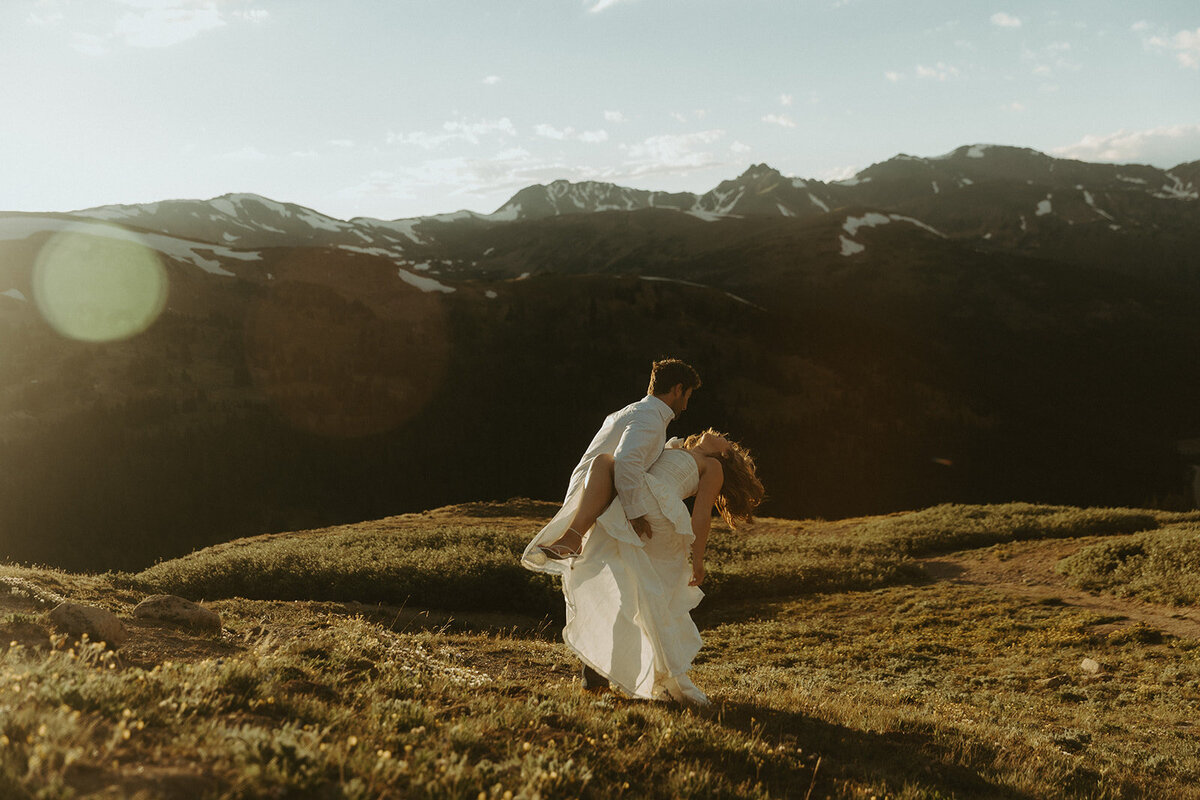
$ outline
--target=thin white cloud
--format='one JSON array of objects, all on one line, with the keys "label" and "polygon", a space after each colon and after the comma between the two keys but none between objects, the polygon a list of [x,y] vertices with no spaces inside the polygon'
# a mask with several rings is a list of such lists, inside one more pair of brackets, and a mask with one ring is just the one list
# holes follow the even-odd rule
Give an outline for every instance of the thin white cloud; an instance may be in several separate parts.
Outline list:
[{"label": "thin white cloud", "polygon": [[350,139],[333,139],[328,142],[331,146],[343,149],[350,149],[355,147],[356,143]]},{"label": "thin white cloud", "polygon": [[683,134],[654,136],[632,145],[622,145],[621,149],[626,153],[628,160],[620,172],[626,177],[636,177],[645,175],[666,173],[683,174],[711,167],[720,163],[709,147],[724,138],[725,130],[716,129]]},{"label": "thin white cloud", "polygon": [[1032,74],[1041,77],[1049,76],[1056,70],[1065,70],[1073,72],[1079,72],[1083,66],[1077,62],[1072,61],[1066,56],[1074,49],[1069,41],[1054,41],[1036,50],[1024,47],[1021,56],[1023,62],[1035,64],[1032,68]]},{"label": "thin white cloud", "polygon": [[47,7],[45,12],[31,11],[26,18],[29,24],[39,27],[46,27],[56,25],[64,21],[66,16],[54,5],[39,3],[39,6]]},{"label": "thin white cloud", "polygon": [[1145,20],[1141,20],[1131,26],[1131,30],[1137,32],[1141,32],[1150,29],[1151,26],[1149,22]]},{"label": "thin white cloud", "polygon": [[1022,103],[1018,101],[1014,101],[1004,106],[1005,110],[1018,113],[1022,112],[1026,110],[1026,106]]},{"label": "thin white cloud", "polygon": [[1050,150],[1052,154],[1080,160],[1125,163],[1147,163],[1164,168],[1200,159],[1200,124],[1182,124],[1135,131],[1124,130],[1102,135],[1087,135],[1077,142]]},{"label": "thin white cloud", "polygon": [[207,31],[227,25],[215,5],[209,7],[196,9],[178,8],[153,8],[137,13],[125,13],[114,25],[113,36],[119,41],[132,46],[150,48],[168,47],[193,38]]},{"label": "thin white cloud", "polygon": [[792,128],[796,127],[796,122],[786,115],[767,114],[760,119],[764,122],[787,128]]},{"label": "thin white cloud", "polygon": [[794,97],[792,94],[782,93],[779,99],[780,105],[785,106],[792,106],[794,102]]},{"label": "thin white cloud", "polygon": [[416,131],[396,133],[390,131],[387,136],[387,144],[413,145],[427,149],[433,149],[449,142],[460,141],[478,145],[487,137],[496,134],[512,137],[517,135],[517,130],[509,118],[505,117],[494,120],[481,120],[470,122],[461,120],[444,122],[441,132]]},{"label": "thin white cloud", "polygon": [[490,204],[489,211],[499,207],[512,193],[531,184],[551,182],[558,179],[577,180],[602,179],[604,171],[583,167],[571,167],[559,161],[537,157],[524,148],[517,147],[500,151],[491,156],[474,158],[460,157],[427,160],[416,166],[388,172],[379,171],[371,173],[358,183],[339,191],[337,196],[362,201],[411,199],[417,196],[417,190],[442,189],[451,197],[469,198],[462,200],[477,206]]},{"label": "thin white cloud", "polygon": [[1193,69],[1200,69],[1200,26],[1194,30],[1183,30],[1168,36],[1155,35],[1147,39],[1146,44],[1153,49],[1164,50],[1173,53],[1178,63],[1185,67]]},{"label": "thin white cloud", "polygon": [[538,124],[534,126],[534,132],[536,136],[560,141],[565,139],[574,132],[574,128],[559,129],[547,124]]},{"label": "thin white cloud", "polygon": [[904,76],[900,73],[895,71],[888,71],[884,73],[884,77],[889,81],[894,83],[902,80]]},{"label": "thin white cloud", "polygon": [[932,79],[940,81],[945,81],[953,77],[957,77],[960,73],[959,69],[952,65],[939,61],[933,66],[917,65],[915,69],[917,77],[927,79]]},{"label": "thin white cloud", "polygon": [[[80,30],[73,33],[70,45],[75,50],[90,55],[102,55],[119,46],[146,48],[166,48],[191,40],[205,33],[223,28],[232,23],[262,24],[271,18],[268,10],[252,7],[246,8],[244,0],[111,0],[105,5],[95,4],[90,11],[98,7],[92,18],[91,30]],[[40,2],[38,6],[47,9],[45,14],[34,12],[28,17],[31,24],[62,24],[64,16],[56,2]],[[236,3],[243,7],[229,8]]]},{"label": "thin white cloud", "polygon": [[624,113],[618,110],[605,110],[603,116],[606,121],[614,123],[623,123],[628,121],[628,120]]},{"label": "thin white cloud", "polygon": [[561,129],[545,123],[534,126],[534,134],[539,137],[559,141],[573,140],[588,143],[602,143],[609,139],[607,131],[601,129],[589,131],[578,131],[570,126]]},{"label": "thin white cloud", "polygon": [[991,24],[998,27],[1009,28],[1018,28],[1022,26],[1022,22],[1020,18],[1009,14],[1005,12],[997,12],[990,17]]},{"label": "thin white cloud", "polygon": [[499,84],[501,80],[500,76],[496,75],[489,75],[484,78],[482,82],[486,85],[494,85]]},{"label": "thin white cloud", "polygon": [[739,141],[734,141],[730,146],[730,151],[739,155],[751,152],[753,148]]},{"label": "thin white cloud", "polygon": [[586,0],[591,5],[588,9],[589,13],[599,13],[623,2],[627,2],[630,0]]}]

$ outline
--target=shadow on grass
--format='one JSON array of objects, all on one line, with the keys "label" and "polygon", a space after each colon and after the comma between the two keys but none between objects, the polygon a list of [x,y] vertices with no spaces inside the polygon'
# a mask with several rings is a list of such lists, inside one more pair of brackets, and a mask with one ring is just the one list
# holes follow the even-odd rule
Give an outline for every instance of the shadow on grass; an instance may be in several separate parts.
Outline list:
[{"label": "shadow on grass", "polygon": [[818,754],[821,760],[813,784],[813,762],[809,761],[802,769],[765,763],[760,778],[774,791],[785,797],[805,797],[811,783],[813,797],[841,796],[843,783],[884,785],[889,795],[916,786],[935,797],[994,798],[1005,800],[1032,800],[1033,796],[992,782],[967,767],[952,762],[930,735],[919,732],[870,733],[827,722],[796,712],[787,712],[747,703],[725,702],[710,714],[715,723],[751,736],[758,735],[768,741],[799,748],[806,754]]}]

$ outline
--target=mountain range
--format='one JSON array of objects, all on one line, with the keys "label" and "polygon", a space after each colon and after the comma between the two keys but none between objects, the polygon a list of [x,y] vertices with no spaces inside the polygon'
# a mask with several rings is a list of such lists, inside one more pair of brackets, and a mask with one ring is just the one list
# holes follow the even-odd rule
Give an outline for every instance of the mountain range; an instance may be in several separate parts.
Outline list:
[{"label": "mountain range", "polygon": [[[342,221],[303,207],[250,194],[232,194],[208,200],[173,200],[141,205],[105,206],[71,214],[237,250],[299,245],[330,247],[383,256],[420,271],[471,278],[490,271],[495,251],[462,246],[487,242],[486,233],[513,223],[600,212],[674,211],[709,223],[766,216],[814,222],[844,209],[885,209],[932,233],[982,248],[1061,258],[1091,265],[1129,268],[1129,262],[1145,255],[1161,269],[1187,268],[1200,234],[1197,222],[1200,194],[1200,160],[1165,170],[1143,165],[1098,164],[1054,158],[1027,148],[972,144],[931,159],[902,154],[867,168],[848,180],[829,182],[786,177],[763,163],[703,194],[652,192],[605,183],[560,181],[524,188],[490,215],[468,211],[389,221],[367,218]],[[852,231],[846,231],[848,255],[860,251]]]},{"label": "mountain range", "polygon": [[[0,213],[0,328],[9,344],[0,358],[0,437],[9,456],[0,467],[0,555],[72,567],[130,567],[236,536],[362,519],[471,500],[559,496],[570,468],[604,415],[639,395],[651,359],[672,354],[694,362],[706,381],[678,428],[681,433],[712,424],[754,448],[769,492],[768,513],[797,517],[879,513],[938,503],[1031,500],[1077,504],[1180,505],[1190,455],[1177,445],[1200,434],[1200,161],[1172,167],[1079,163],[1016,147],[971,144],[934,159],[899,155],[839,182],[792,179],[762,163],[700,195],[561,181],[522,189],[490,215],[467,211],[401,220],[335,219],[314,210],[249,194],[51,213]],[[143,334],[113,343],[77,342],[57,334],[39,313],[34,277],[40,256],[62,235],[140,242],[156,254],[170,282],[162,313]]]}]

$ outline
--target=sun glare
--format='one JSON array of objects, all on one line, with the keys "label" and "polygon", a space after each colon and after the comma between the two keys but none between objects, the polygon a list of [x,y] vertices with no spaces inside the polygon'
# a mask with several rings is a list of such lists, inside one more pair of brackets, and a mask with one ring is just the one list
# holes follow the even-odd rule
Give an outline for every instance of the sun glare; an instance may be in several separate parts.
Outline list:
[{"label": "sun glare", "polygon": [[99,223],[83,223],[65,229],[54,235],[39,252],[33,272],[33,288],[36,304],[43,318],[62,335],[79,340],[97,342],[126,339],[147,329],[162,311],[166,303],[168,284],[165,271],[156,253],[140,241],[137,236],[116,226]]}]

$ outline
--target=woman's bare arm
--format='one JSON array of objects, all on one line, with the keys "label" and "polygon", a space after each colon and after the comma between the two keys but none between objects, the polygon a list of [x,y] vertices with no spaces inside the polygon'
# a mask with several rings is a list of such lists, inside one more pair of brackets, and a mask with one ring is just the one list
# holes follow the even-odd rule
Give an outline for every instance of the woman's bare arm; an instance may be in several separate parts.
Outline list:
[{"label": "woman's bare arm", "polygon": [[723,484],[723,470],[720,462],[713,458],[706,458],[701,472],[698,489],[694,501],[691,522],[695,537],[692,549],[693,576],[688,585],[699,586],[705,578],[704,559],[708,536],[711,529],[712,513],[715,501]]}]

